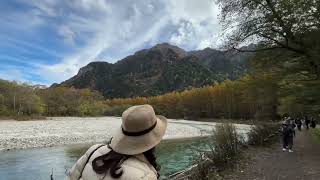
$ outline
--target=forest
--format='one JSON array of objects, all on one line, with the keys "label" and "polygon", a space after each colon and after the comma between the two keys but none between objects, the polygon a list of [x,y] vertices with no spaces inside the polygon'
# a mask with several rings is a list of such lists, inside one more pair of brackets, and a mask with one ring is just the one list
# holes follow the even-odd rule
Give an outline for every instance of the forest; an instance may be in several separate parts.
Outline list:
[{"label": "forest", "polygon": [[282,114],[287,113],[297,116],[301,116],[305,114],[311,114],[318,115],[320,98],[318,94],[320,87],[319,83],[310,81],[291,81],[283,71],[275,67],[273,63],[268,62],[262,64],[260,56],[265,57],[265,53],[255,56],[252,60],[249,72],[241,78],[233,81],[229,80],[199,88],[194,88],[180,92],[173,92],[157,96],[145,97],[106,99],[98,92],[87,89],[78,89],[63,87],[59,87],[43,89],[38,89],[26,84],[22,84],[0,80],[0,115],[9,117],[22,115],[27,116],[33,115],[50,116],[120,116],[122,112],[131,105],[144,104],[149,104],[153,105],[157,113],[164,115],[170,118],[184,118],[188,119],[211,118],[271,120],[277,120]]},{"label": "forest", "polygon": [[241,45],[251,42],[257,42],[256,49],[250,51],[256,53],[250,60],[250,65],[246,74],[239,79],[231,81],[216,82],[212,85],[199,88],[194,88],[179,92],[174,92],[152,97],[139,97],[120,99],[104,99],[98,92],[87,89],[78,89],[62,87],[43,89],[38,89],[26,84],[0,80],[0,116],[40,115],[47,116],[89,116],[120,115],[123,110],[131,105],[148,103],[154,106],[158,114],[162,114],[170,118],[221,118],[275,120],[285,113],[297,116],[308,114],[319,116],[320,112],[320,6],[320,2],[312,0],[294,0],[294,4],[285,0],[273,1],[265,0],[261,1],[251,0],[217,0],[221,8],[221,23],[227,33],[224,48],[240,51],[238,53],[249,52],[237,48]]}]

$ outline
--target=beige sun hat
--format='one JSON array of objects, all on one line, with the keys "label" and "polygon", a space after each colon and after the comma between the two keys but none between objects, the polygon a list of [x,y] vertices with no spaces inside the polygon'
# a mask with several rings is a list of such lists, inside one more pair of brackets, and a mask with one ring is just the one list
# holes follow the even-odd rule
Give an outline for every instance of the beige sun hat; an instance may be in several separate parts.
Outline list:
[{"label": "beige sun hat", "polygon": [[162,116],[156,116],[153,108],[149,105],[140,105],[136,106],[132,106],[122,113],[122,124],[120,128],[116,132],[111,141],[110,146],[114,151],[122,154],[131,155],[139,154],[144,152],[154,147],[159,144],[163,137],[165,133],[167,125],[167,119]]}]

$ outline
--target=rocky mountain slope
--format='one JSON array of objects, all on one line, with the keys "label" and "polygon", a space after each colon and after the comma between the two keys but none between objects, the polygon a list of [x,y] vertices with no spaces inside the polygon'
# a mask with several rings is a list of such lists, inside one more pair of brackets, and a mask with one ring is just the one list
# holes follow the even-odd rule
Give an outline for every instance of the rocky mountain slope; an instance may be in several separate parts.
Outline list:
[{"label": "rocky mountain slope", "polygon": [[243,55],[220,51],[208,48],[203,50],[187,52],[179,47],[164,43],[155,46],[149,49],[144,49],[113,64],[105,62],[91,62],[86,66],[81,68],[76,76],[59,84],[53,86],[64,86],[78,88],[88,88],[96,90],[102,93],[107,98],[127,97],[140,96],[149,96],[162,94],[167,92],[183,90],[192,87],[200,87],[206,85],[211,84],[215,81],[221,81],[228,78],[234,79],[240,76],[246,69],[246,63],[249,55]]}]

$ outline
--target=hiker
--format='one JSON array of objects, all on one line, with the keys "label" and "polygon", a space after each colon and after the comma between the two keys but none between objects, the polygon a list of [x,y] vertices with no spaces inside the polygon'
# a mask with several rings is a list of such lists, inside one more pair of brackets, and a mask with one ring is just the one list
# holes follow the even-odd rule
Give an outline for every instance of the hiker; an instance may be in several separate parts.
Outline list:
[{"label": "hiker", "polygon": [[162,116],[156,116],[153,108],[149,105],[141,105],[137,106],[132,106],[122,113],[122,124],[111,139],[107,145],[100,144],[92,146],[75,164],[68,173],[67,180],[111,180],[115,179],[122,180],[155,180],[159,178],[159,170],[160,168],[156,161],[155,152],[155,146],[159,144],[166,131],[167,123],[167,119]]},{"label": "hiker", "polygon": [[295,129],[297,126],[293,120],[290,120],[290,124],[291,128],[293,131],[293,136],[295,136]]},{"label": "hiker", "polygon": [[314,128],[316,127],[316,122],[314,118],[312,116],[311,120],[310,125],[313,129]]},{"label": "hiker", "polygon": [[297,128],[300,132],[301,131],[302,123],[301,119],[300,118],[296,118],[295,124],[296,122]]},{"label": "hiker", "polygon": [[305,124],[307,131],[309,129],[310,119],[309,121],[308,116],[305,116]]},{"label": "hiker", "polygon": [[283,149],[281,150],[286,151],[293,152],[292,148],[293,146],[293,138],[295,134],[293,123],[293,121],[289,122],[291,121],[287,118],[287,120],[286,118],[282,124],[281,131],[282,137]]}]

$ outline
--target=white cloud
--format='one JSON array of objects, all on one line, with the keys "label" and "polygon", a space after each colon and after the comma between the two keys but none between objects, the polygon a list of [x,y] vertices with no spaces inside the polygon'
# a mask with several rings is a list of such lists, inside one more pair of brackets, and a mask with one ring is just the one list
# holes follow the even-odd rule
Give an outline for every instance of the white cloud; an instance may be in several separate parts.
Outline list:
[{"label": "white cloud", "polygon": [[[146,4],[142,2],[140,3],[131,3],[117,4],[109,4],[112,10],[112,17],[108,18],[110,10],[105,12],[105,19],[101,19],[101,17],[93,17],[87,18],[74,13],[70,17],[70,21],[67,22],[59,32],[66,39],[74,42],[75,34],[80,35],[84,33],[92,34],[91,38],[87,40],[85,46],[79,49],[76,53],[65,56],[61,62],[52,66],[44,65],[38,72],[46,72],[47,78],[58,82],[69,78],[78,72],[79,68],[95,60],[100,60],[102,53],[107,55],[110,48],[118,47],[119,50],[126,56],[134,50],[149,42],[156,43],[160,32],[167,24],[169,20],[162,10],[154,10],[155,2],[157,1],[150,1]],[[130,4],[130,6],[124,7],[125,4]],[[157,18],[161,16],[161,20]],[[148,9],[148,12],[143,10]],[[100,20],[95,20],[97,18]]]},{"label": "white cloud", "polygon": [[[63,54],[59,63],[52,65],[43,65],[35,71],[44,78],[48,82],[60,82],[67,79],[76,74],[79,68],[95,60],[109,60],[113,63],[118,57],[122,58],[144,47],[161,42],[169,42],[187,49],[198,49],[217,45],[216,41],[220,27],[218,23],[217,17],[219,10],[212,0],[126,0],[118,1],[96,0],[32,0],[24,2],[35,8],[28,12],[30,17],[38,20],[38,24],[44,25],[56,31],[56,36],[76,50],[70,54]],[[54,55],[58,56],[59,54],[47,47],[39,47],[34,44],[26,44]]]},{"label": "white cloud", "polygon": [[218,21],[219,7],[213,3],[215,2],[211,0],[194,1],[186,0],[176,0],[174,1],[169,1],[169,10],[170,8],[173,23],[178,26],[177,32],[172,35],[170,39],[171,43],[181,46],[185,46],[191,49],[201,49],[209,46],[212,47],[216,47],[218,43],[217,39],[220,28]]},{"label": "white cloud", "polygon": [[7,80],[14,81],[12,80],[16,80],[18,79],[22,81],[26,81],[25,77],[24,77],[22,72],[18,69],[5,69],[7,70],[2,70],[0,73],[0,78]]},{"label": "white cloud", "polygon": [[9,60],[13,62],[17,63],[21,65],[26,65],[32,67],[38,68],[42,67],[42,64],[41,64],[34,62],[30,61],[31,59],[25,57],[17,56],[11,56],[3,54],[0,55],[0,60]]},{"label": "white cloud", "polygon": [[48,83],[44,83],[36,80],[31,80],[34,75],[33,71],[28,68],[23,67],[19,67],[11,65],[4,65],[6,66],[1,66],[0,71],[0,79],[2,79],[12,81],[17,81],[23,83],[34,84],[38,84],[49,85]]},{"label": "white cloud", "polygon": [[65,42],[71,45],[74,45],[75,43],[75,33],[67,26],[64,25],[60,26],[58,30],[58,34],[62,36],[63,37]]},{"label": "white cloud", "polygon": [[81,11],[91,12],[94,11],[94,13],[100,12],[104,13],[109,12],[112,10],[109,4],[106,0],[69,0],[71,1],[67,2],[69,6],[75,9],[77,9]]},{"label": "white cloud", "polygon": [[37,12],[39,13],[36,13],[40,15],[53,16],[57,16],[58,10],[57,12],[55,8],[57,1],[53,0],[28,0],[30,1],[26,1],[26,2],[35,7],[37,8],[32,11]]},{"label": "white cloud", "polygon": [[23,51],[32,53],[31,52],[31,51],[36,52],[40,51],[43,53],[53,56],[57,57],[61,57],[61,55],[53,49],[51,48],[45,47],[38,45],[35,43],[21,40],[13,38],[8,36],[2,35],[0,35],[0,40],[1,40],[7,43],[7,45],[12,46],[19,47],[19,49],[23,49]]},{"label": "white cloud", "polygon": [[170,1],[172,0],[167,0],[168,5],[167,8],[169,8],[170,14],[171,15],[174,22],[175,23],[179,23],[181,20],[185,20],[191,22],[192,24],[196,24],[200,22],[207,21],[214,21],[215,24],[217,21],[218,8],[217,7],[212,0],[178,0]]}]

